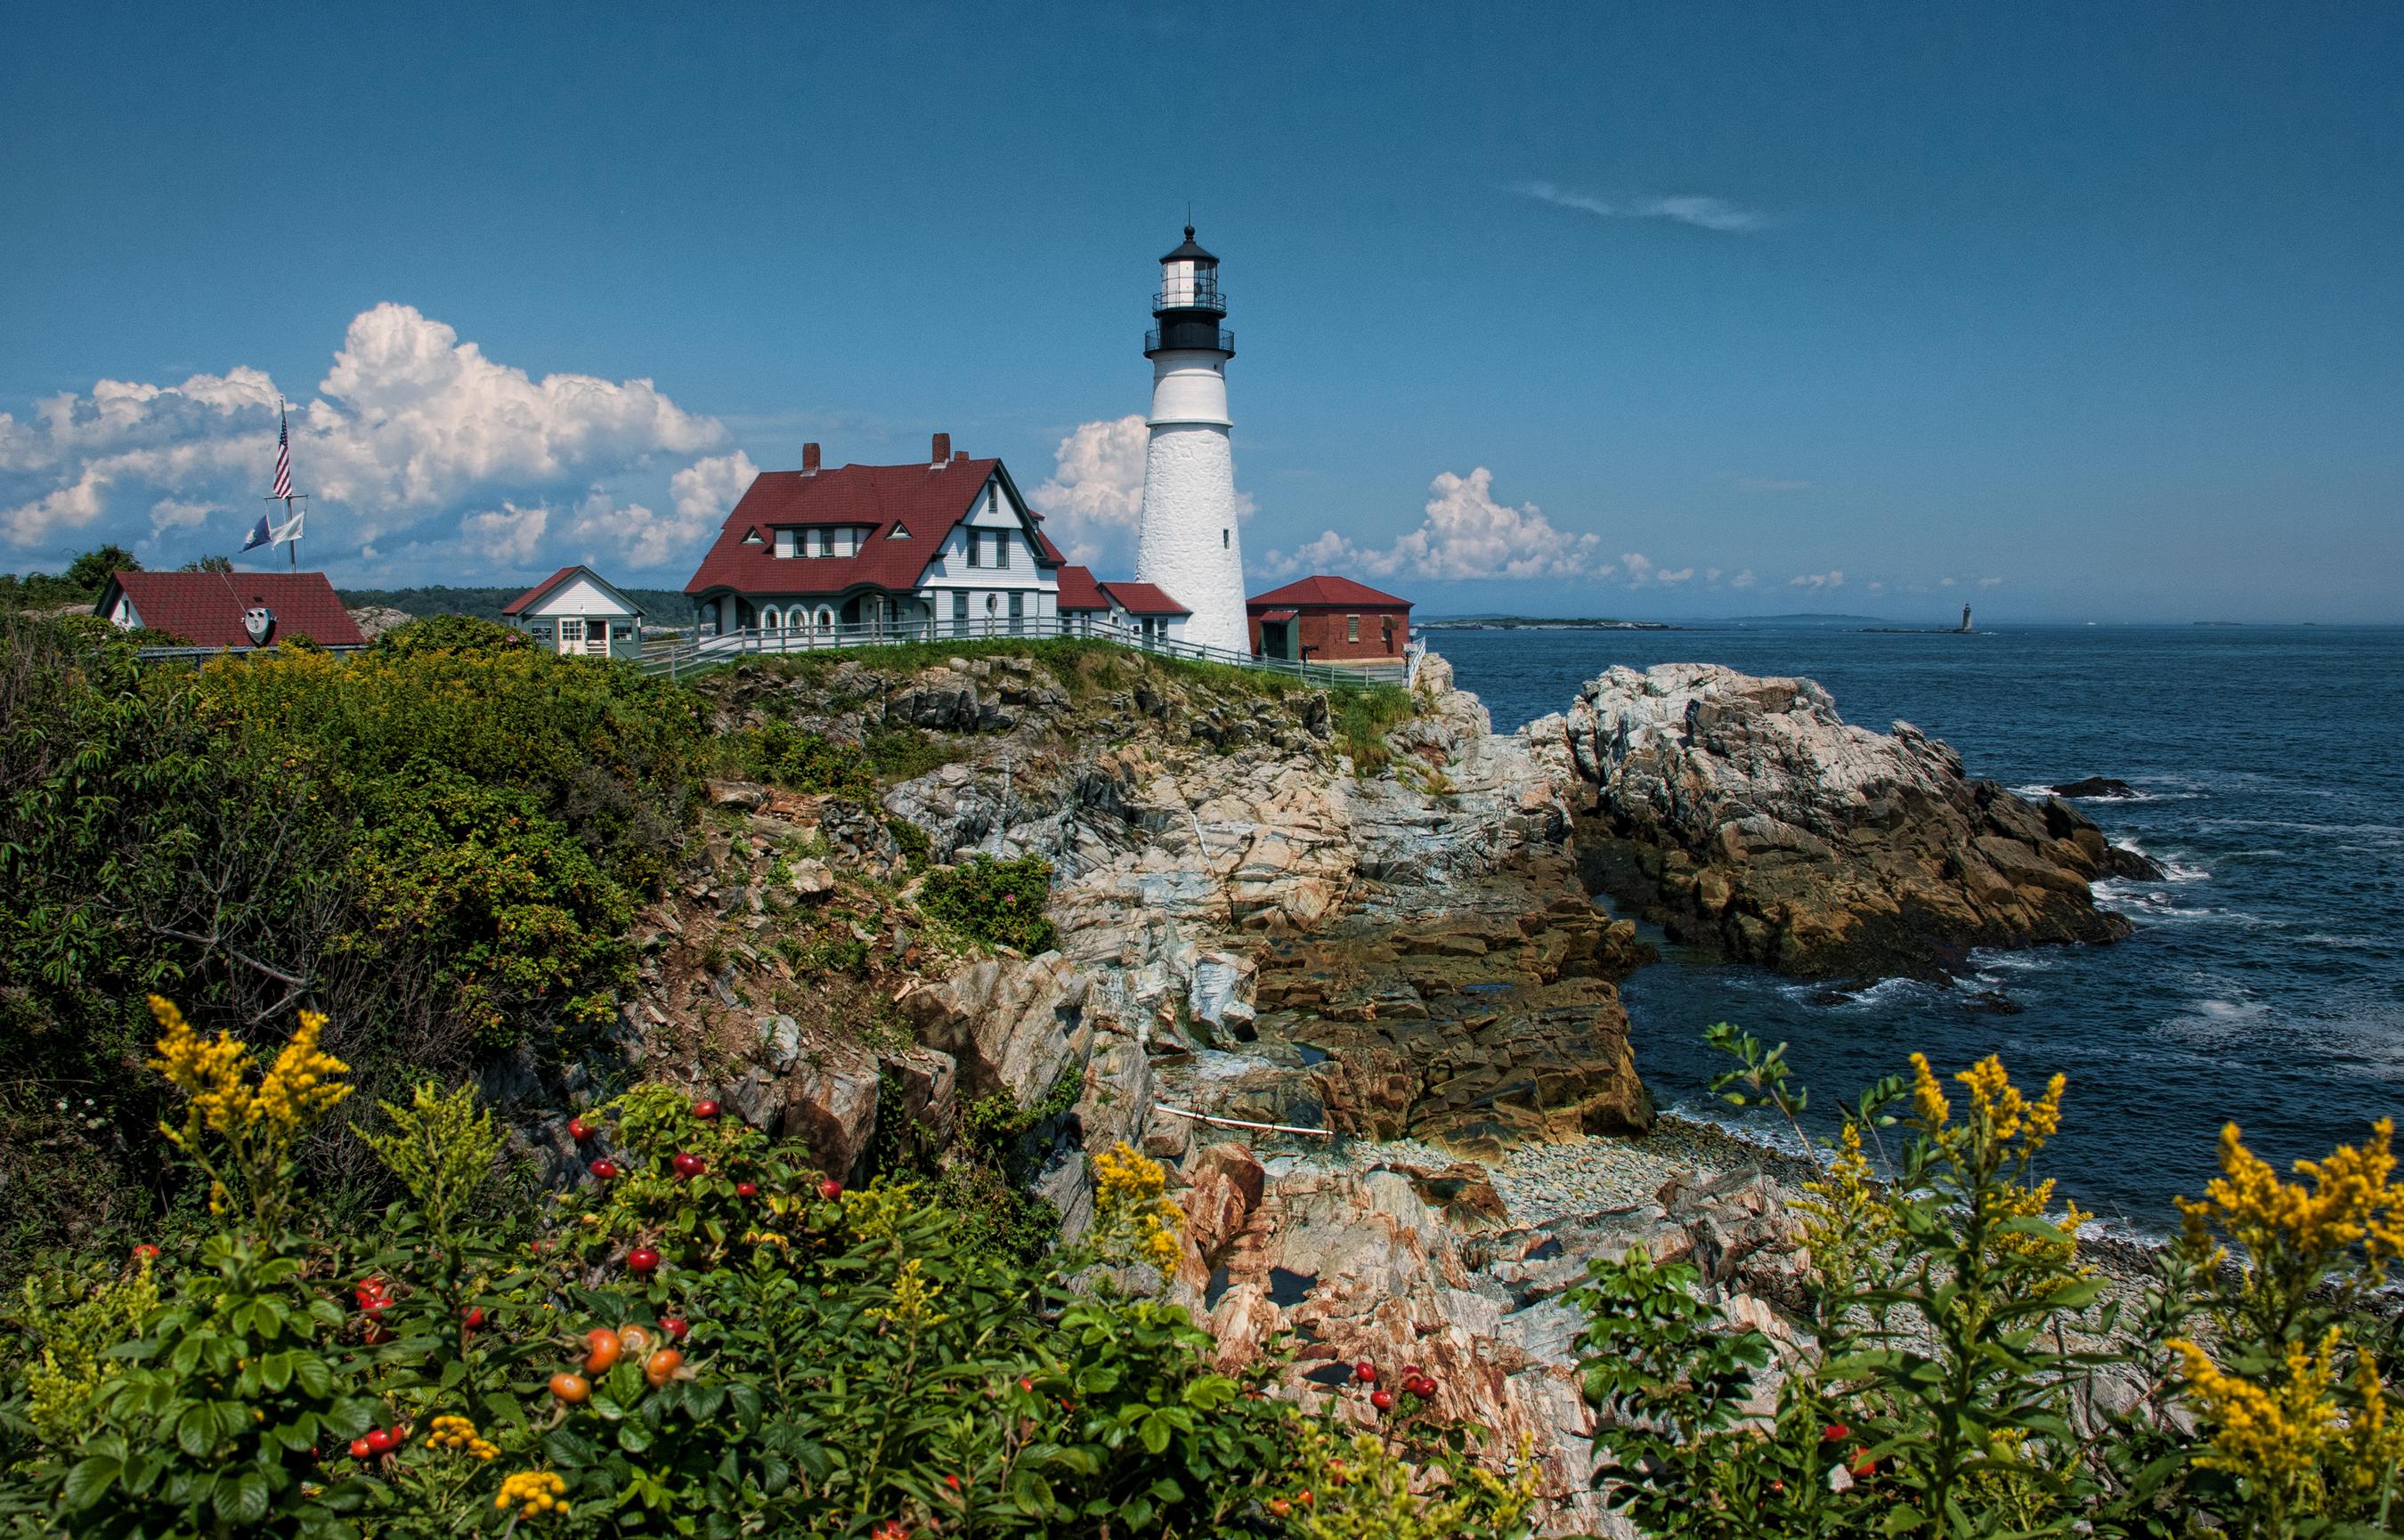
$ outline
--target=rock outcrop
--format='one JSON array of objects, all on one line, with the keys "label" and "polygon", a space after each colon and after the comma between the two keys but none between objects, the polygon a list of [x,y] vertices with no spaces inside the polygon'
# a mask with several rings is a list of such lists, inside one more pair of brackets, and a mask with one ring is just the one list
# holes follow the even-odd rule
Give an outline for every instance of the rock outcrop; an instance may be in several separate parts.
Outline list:
[{"label": "rock outcrop", "polygon": [[[1179,1198],[1188,1215],[1186,1257],[1171,1292],[1212,1329],[1220,1365],[1231,1370],[1260,1359],[1284,1333],[1296,1347],[1284,1373],[1289,1393],[1366,1428],[1376,1418],[1350,1367],[1364,1360],[1391,1372],[1414,1365],[1436,1381],[1436,1409],[1486,1429],[1487,1455],[1505,1459],[1530,1449],[1544,1496],[1542,1533],[1628,1533],[1589,1487],[1596,1418],[1580,1395],[1578,1367],[1585,1314],[1567,1297],[1585,1281],[1589,1258],[1619,1258],[1639,1243],[1659,1260],[1692,1260],[1730,1319],[1766,1331],[1790,1362],[1805,1345],[1771,1300],[1793,1292],[1809,1264],[1799,1228],[1767,1179],[1750,1171],[1674,1175],[1653,1200],[1616,1209],[1516,1221],[1504,1212],[1480,1165],[1445,1165],[1371,1154],[1260,1157],[1240,1144],[1195,1145],[1183,1150]],[[1775,1406],[1776,1371],[1756,1384],[1755,1409]]]},{"label": "rock outcrop", "polygon": [[2146,874],[2144,857],[2113,848],[2091,821],[2057,797],[2035,806],[1993,782],[1967,777],[1954,751],[1902,722],[1886,735],[1844,723],[1826,691],[1809,679],[1752,677],[1717,665],[1670,664],[1643,672],[1615,667],[1588,685],[1566,716],[1546,717],[1525,729],[1533,750],[1580,790],[1578,853],[1589,883],[1662,924],[1674,938],[1715,945],[1728,956],[1803,976],[1943,975],[1972,947],[2110,941],[2129,933],[2129,922],[2096,906],[2090,883],[2102,876]]}]

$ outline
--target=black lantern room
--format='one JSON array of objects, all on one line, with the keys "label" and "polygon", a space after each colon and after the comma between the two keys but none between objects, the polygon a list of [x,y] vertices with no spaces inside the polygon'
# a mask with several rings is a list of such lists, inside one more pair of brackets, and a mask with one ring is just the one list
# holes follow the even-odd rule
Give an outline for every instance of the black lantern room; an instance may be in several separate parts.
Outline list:
[{"label": "black lantern room", "polygon": [[1146,357],[1167,351],[1201,351],[1234,355],[1234,334],[1220,324],[1227,309],[1218,283],[1218,258],[1195,243],[1194,226],[1186,225],[1182,243],[1161,258],[1161,285],[1153,299],[1153,313],[1158,325],[1146,333]]}]

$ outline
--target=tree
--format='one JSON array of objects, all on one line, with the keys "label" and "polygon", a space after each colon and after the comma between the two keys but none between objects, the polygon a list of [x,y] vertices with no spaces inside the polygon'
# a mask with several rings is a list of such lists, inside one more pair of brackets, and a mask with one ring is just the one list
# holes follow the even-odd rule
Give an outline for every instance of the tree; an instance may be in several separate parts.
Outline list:
[{"label": "tree", "polygon": [[190,573],[231,574],[234,570],[231,557],[221,554],[209,554],[195,559],[184,564],[180,571]]},{"label": "tree", "polygon": [[66,583],[96,598],[115,572],[141,570],[141,563],[133,553],[112,542],[77,557],[63,576]]}]

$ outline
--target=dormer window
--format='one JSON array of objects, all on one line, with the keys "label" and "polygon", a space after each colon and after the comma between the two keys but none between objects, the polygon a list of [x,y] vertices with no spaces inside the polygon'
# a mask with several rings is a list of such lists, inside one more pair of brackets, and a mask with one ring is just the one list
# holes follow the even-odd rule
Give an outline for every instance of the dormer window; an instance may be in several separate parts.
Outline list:
[{"label": "dormer window", "polygon": [[818,530],[818,544],[817,554],[821,557],[833,557],[836,553],[836,532],[831,528]]},{"label": "dormer window", "polygon": [[748,530],[742,540],[743,544],[752,546],[761,545],[764,543],[762,535],[756,527]]},{"label": "dormer window", "polygon": [[796,531],[790,529],[779,528],[775,533],[775,556],[783,559],[791,559],[797,555]]},{"label": "dormer window", "polygon": [[912,537],[911,533],[904,523],[897,521],[888,535],[888,539],[904,539]]}]

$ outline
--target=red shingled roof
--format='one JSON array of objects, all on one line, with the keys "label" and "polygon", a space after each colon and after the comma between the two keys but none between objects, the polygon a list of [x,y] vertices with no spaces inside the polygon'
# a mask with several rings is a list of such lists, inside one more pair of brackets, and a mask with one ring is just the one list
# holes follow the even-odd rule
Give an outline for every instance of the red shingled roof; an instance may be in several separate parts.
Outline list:
[{"label": "red shingled roof", "polygon": [[1134,582],[1115,581],[1099,584],[1100,589],[1121,608],[1132,615],[1191,615],[1191,610],[1154,585]]},{"label": "red shingled roof", "polygon": [[1111,605],[1089,568],[1080,565],[1063,565],[1056,571],[1057,606],[1061,612],[1083,611],[1106,611]]},{"label": "red shingled roof", "polygon": [[[867,585],[892,591],[912,590],[949,534],[971,511],[987,479],[1000,469],[999,460],[956,458],[943,465],[846,465],[807,475],[797,471],[761,472],[725,520],[721,532],[683,591],[695,595],[719,587],[748,594],[834,593]],[[776,526],[856,526],[869,531],[855,557],[777,559],[770,531]],[[1038,527],[1033,534],[1047,566],[1064,559]],[[763,534],[760,544],[746,545],[742,536],[755,527]],[[896,521],[907,527],[907,537],[890,537]]]},{"label": "red shingled roof", "polygon": [[1314,575],[1247,600],[1248,610],[1275,605],[1330,607],[1411,608],[1411,602],[1373,589],[1346,577],[1325,575]]},{"label": "red shingled roof", "polygon": [[300,636],[328,646],[360,646],[367,642],[322,573],[183,573],[130,571],[114,574],[93,612],[108,616],[119,592],[130,598],[145,628],[175,633],[200,646],[248,647],[254,645],[244,624],[245,612],[261,604],[275,617],[269,643]]}]

